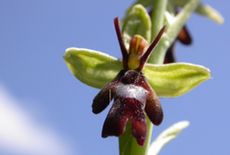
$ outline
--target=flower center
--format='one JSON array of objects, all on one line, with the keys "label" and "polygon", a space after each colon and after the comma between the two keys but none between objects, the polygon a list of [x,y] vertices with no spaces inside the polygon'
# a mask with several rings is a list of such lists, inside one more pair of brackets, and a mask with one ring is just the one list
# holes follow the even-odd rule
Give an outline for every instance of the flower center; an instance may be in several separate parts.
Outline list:
[{"label": "flower center", "polygon": [[145,51],[146,48],[148,44],[146,40],[142,37],[140,35],[137,35],[133,36],[130,42],[130,45],[128,57],[128,68],[134,70],[138,68],[140,64],[140,60]]}]

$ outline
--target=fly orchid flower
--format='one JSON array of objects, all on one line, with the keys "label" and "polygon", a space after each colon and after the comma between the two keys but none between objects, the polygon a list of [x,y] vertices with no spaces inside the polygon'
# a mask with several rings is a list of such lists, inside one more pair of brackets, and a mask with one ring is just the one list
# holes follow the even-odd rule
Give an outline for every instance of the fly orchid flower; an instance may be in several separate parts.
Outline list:
[{"label": "fly orchid flower", "polygon": [[[162,28],[154,41],[148,46],[151,39],[151,33],[152,27],[151,20],[145,8],[139,4],[134,6],[127,12],[126,17],[123,22],[122,29],[123,34],[121,34],[118,18],[115,18],[114,22],[116,31],[122,54],[122,61],[103,52],[84,48],[68,48],[65,53],[64,58],[69,69],[78,80],[92,87],[102,89],[94,99],[92,107],[95,114],[99,113],[105,109],[113,99],[114,102],[105,121],[102,132],[102,137],[113,136],[120,136],[120,142],[126,140],[126,135],[122,135],[126,129],[127,122],[129,124],[127,129],[129,134],[129,127],[131,127],[131,131],[137,142],[144,149],[148,144],[144,145],[149,137],[147,133],[151,131],[149,122],[146,123],[146,115],[151,120],[153,124],[158,125],[162,122],[163,114],[158,97],[175,97],[180,96],[188,92],[201,83],[210,78],[210,73],[209,69],[202,66],[189,63],[182,63],[158,64],[146,63],[148,59],[151,62],[159,63],[164,58],[160,51],[164,49],[164,53],[176,37],[181,29],[181,26],[186,19],[188,13],[195,9],[195,4],[189,4],[180,13],[178,20],[171,25],[167,25],[167,30],[164,34],[165,28]],[[153,54],[151,54],[152,50],[158,44]],[[154,56],[156,56],[156,60],[151,60]]]},{"label": "fly orchid flower", "polygon": [[118,74],[113,81],[105,85],[101,90],[96,96],[93,101],[92,109],[95,114],[99,113],[107,107],[112,100],[115,100],[110,110],[104,123],[102,133],[102,137],[113,136],[118,136],[122,135],[125,131],[127,123],[130,122],[132,129],[132,135],[136,138],[138,145],[144,145],[147,129],[146,125],[145,112],[149,118],[154,125],[158,125],[162,122],[163,118],[163,112],[160,103],[159,99],[155,92],[151,87],[143,75],[142,70],[149,56],[159,41],[165,30],[165,27],[162,28],[153,42],[149,46],[146,40],[139,35],[134,35],[130,42],[129,50],[126,49],[120,29],[119,25],[119,21],[117,17],[114,20],[114,24],[122,54],[122,58],[123,68]]}]

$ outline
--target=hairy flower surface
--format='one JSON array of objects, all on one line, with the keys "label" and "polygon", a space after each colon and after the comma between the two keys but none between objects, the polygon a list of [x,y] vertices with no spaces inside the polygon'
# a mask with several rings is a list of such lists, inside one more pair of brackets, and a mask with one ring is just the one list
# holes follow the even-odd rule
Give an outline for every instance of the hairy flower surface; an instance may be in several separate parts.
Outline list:
[{"label": "hairy flower surface", "polygon": [[143,67],[152,51],[159,41],[166,27],[163,27],[155,39],[148,48],[147,41],[139,35],[134,35],[131,40],[129,50],[127,50],[124,44],[122,35],[120,30],[118,18],[115,18],[114,23],[123,58],[123,70],[121,70],[113,81],[104,86],[94,99],[92,107],[95,114],[99,113],[107,107],[112,100],[115,100],[110,110],[104,123],[102,133],[102,137],[113,136],[118,136],[122,135],[125,131],[127,123],[131,123],[132,133],[136,140],[139,145],[144,145],[145,140],[147,131],[145,114],[145,112],[154,125],[158,125],[162,122],[163,118],[163,114],[158,97],[146,80],[142,72]]}]

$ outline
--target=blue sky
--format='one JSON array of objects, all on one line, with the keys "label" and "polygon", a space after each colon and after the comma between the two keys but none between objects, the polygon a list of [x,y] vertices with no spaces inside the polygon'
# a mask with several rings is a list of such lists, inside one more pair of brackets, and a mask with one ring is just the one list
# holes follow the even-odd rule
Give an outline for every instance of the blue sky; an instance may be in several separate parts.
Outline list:
[{"label": "blue sky", "polygon": [[[94,115],[91,111],[92,99],[98,91],[81,83],[70,74],[63,60],[63,55],[66,48],[71,47],[83,47],[102,51],[120,58],[120,52],[113,25],[113,18],[117,16],[122,17],[125,10],[133,1],[110,1],[102,0],[98,1],[80,0],[42,0],[38,1],[24,0],[0,0],[0,109],[1,115],[0,122],[0,155],[37,155],[53,154],[58,155],[80,155],[103,154],[118,155],[117,138],[102,139],[100,135],[102,126],[107,113],[108,109],[99,115]],[[229,142],[230,134],[229,114],[230,105],[228,101],[230,72],[227,66],[230,66],[229,39],[230,32],[229,27],[229,1],[216,1],[206,0],[205,3],[212,5],[222,13],[225,18],[225,24],[220,26],[205,18],[195,15],[190,19],[188,25],[193,36],[194,44],[188,48],[177,46],[177,61],[188,62],[203,65],[211,69],[213,78],[182,97],[161,100],[165,115],[165,119],[161,126],[154,128],[153,138],[163,130],[174,123],[183,120],[189,120],[192,124],[177,139],[168,145],[161,153],[162,155],[181,154],[192,155],[196,154],[223,155],[230,154]],[[38,152],[42,150],[49,150],[46,152]]]}]

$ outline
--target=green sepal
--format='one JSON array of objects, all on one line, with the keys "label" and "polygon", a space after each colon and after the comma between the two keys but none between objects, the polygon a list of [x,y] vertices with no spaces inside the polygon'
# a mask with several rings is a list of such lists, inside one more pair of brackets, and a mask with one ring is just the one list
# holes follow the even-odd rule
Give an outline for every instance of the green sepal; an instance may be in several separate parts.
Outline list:
[{"label": "green sepal", "polygon": [[[145,76],[152,87],[156,92],[158,96],[163,97],[174,97],[182,95],[189,91],[202,82],[210,78],[210,72],[207,68],[197,65],[186,63],[175,63],[171,64],[161,65],[146,64],[143,71]],[[104,53],[87,49],[77,48],[67,48],[64,58],[68,67],[75,77],[84,83],[90,86],[97,88],[101,88],[107,83],[113,80],[118,73],[122,68],[121,61],[115,58]]]},{"label": "green sepal", "polygon": [[180,96],[188,92],[198,85],[202,82],[210,78],[210,73],[209,69],[199,65],[197,65],[186,63],[170,63],[172,64],[159,65],[147,64],[144,68],[144,74],[147,79],[147,80],[159,96],[164,97],[173,97]]},{"label": "green sepal", "polygon": [[151,39],[151,20],[146,10],[142,5],[138,4],[137,4],[128,9],[125,15],[122,24],[123,22],[122,31],[124,36],[125,44],[128,45],[131,38],[133,36],[138,34],[145,38],[149,43]]},{"label": "green sepal", "polygon": [[80,48],[68,48],[65,53],[64,58],[67,65],[69,69],[77,79],[86,84],[92,87],[98,88],[102,88],[105,84],[113,80],[117,73],[122,69],[122,65],[120,61],[119,61],[115,58],[104,53],[88,49]]}]

